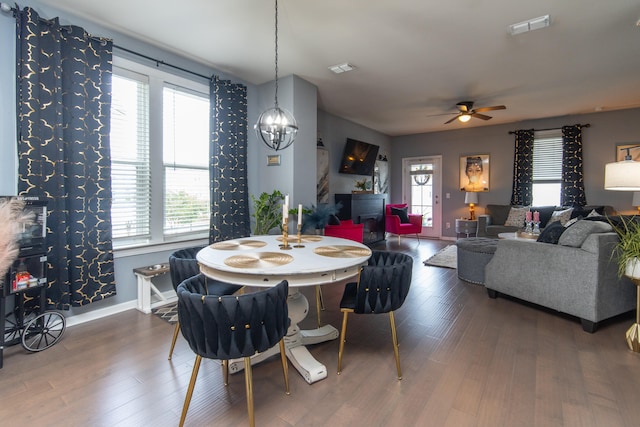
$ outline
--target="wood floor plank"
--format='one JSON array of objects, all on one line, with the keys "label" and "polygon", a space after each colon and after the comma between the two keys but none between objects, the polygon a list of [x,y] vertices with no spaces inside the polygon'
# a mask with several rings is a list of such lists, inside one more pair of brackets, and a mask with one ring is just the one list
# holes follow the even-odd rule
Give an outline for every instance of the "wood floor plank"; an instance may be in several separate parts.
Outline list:
[{"label": "wood floor plank", "polygon": [[[342,375],[336,375],[338,340],[309,346],[310,353],[327,366],[328,378],[310,385],[290,366],[291,396],[285,395],[279,358],[271,359],[253,369],[256,425],[272,427],[311,426],[448,426],[457,427],[598,426],[616,427],[637,426],[640,419],[640,355],[627,350],[623,335],[634,319],[631,313],[603,323],[595,334],[583,332],[579,320],[509,298],[489,299],[483,286],[459,281],[455,269],[424,266],[421,262],[452,242],[406,239],[399,245],[396,238],[376,245],[377,249],[400,251],[414,256],[413,281],[408,299],[396,315],[403,379],[397,380],[387,315],[350,315]],[[177,426],[195,357],[183,337],[179,337],[171,362],[167,358],[173,326],[156,317],[133,310],[68,328],[62,340],[50,349],[31,355],[18,346],[5,348],[4,368],[0,372],[0,425],[163,427]],[[220,362],[205,360],[202,364],[187,417],[187,426],[235,426],[248,424],[243,372],[232,376],[229,386],[223,386]],[[340,285],[322,286],[326,309],[322,314],[323,323],[339,326],[343,317],[338,307],[344,286]],[[314,309],[302,323],[302,328],[315,328]],[[312,308],[315,304],[313,289],[302,289]]]}]

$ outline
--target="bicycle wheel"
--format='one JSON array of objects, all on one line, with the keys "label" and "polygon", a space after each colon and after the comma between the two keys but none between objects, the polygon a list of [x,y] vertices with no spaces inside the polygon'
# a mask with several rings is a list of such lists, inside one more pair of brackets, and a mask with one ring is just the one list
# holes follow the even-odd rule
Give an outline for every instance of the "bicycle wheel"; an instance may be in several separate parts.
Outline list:
[{"label": "bicycle wheel", "polygon": [[30,321],[26,326],[23,332],[22,339],[22,346],[27,350],[33,352],[38,352],[46,349],[52,346],[60,340],[64,332],[66,324],[65,318],[59,313],[55,311],[48,311],[39,315]]}]

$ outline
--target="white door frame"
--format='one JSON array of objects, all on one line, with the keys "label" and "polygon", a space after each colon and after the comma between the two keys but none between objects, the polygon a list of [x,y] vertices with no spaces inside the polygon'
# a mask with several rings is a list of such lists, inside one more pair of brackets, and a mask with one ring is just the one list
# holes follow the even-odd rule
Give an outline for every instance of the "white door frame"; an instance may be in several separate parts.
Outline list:
[{"label": "white door frame", "polygon": [[432,156],[409,157],[402,159],[402,203],[407,203],[410,207],[411,203],[411,198],[409,182],[410,178],[409,173],[410,165],[416,163],[429,163],[433,164],[432,205],[432,227],[424,227],[420,236],[432,238],[442,238],[442,155],[434,155]]}]

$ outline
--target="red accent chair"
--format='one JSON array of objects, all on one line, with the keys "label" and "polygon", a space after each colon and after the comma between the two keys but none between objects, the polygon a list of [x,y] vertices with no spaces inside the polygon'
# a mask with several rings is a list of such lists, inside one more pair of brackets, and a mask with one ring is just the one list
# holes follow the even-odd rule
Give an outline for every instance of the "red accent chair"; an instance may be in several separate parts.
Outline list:
[{"label": "red accent chair", "polygon": [[339,225],[326,225],[324,231],[325,236],[337,237],[352,240],[363,244],[363,224],[354,224],[352,220],[342,220]]},{"label": "red accent chair", "polygon": [[401,235],[412,234],[416,234],[419,242],[419,235],[422,230],[422,214],[407,214],[408,222],[402,222],[399,215],[392,215],[391,208],[402,209],[406,209],[408,204],[387,204],[385,207],[385,231],[389,233],[398,235],[398,240],[399,244]]}]

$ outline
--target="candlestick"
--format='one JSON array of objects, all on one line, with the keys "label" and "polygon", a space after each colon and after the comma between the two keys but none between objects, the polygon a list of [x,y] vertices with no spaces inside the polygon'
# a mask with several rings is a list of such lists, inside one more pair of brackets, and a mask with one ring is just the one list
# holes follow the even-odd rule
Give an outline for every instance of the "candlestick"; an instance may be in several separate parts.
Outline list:
[{"label": "candlestick", "polygon": [[297,248],[304,248],[305,246],[301,244],[301,233],[302,225],[300,221],[297,225],[297,244],[292,247]]},{"label": "candlestick", "polygon": [[279,245],[281,250],[289,250],[292,248],[291,247],[288,243],[288,218],[284,218],[283,229],[283,235],[282,239],[283,241],[281,245]]}]

